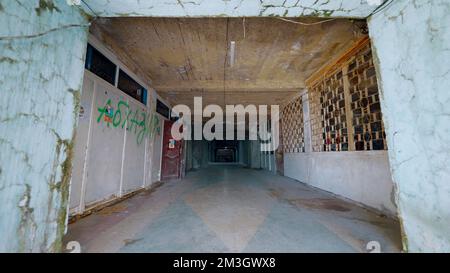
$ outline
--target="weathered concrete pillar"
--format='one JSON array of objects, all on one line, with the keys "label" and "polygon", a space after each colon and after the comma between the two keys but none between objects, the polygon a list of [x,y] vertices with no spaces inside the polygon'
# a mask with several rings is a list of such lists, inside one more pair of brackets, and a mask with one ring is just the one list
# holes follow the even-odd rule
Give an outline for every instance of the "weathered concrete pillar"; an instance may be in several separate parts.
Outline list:
[{"label": "weathered concrete pillar", "polygon": [[373,50],[377,60],[383,114],[385,119],[389,151],[389,156],[393,178],[396,185],[396,198],[403,230],[405,248],[410,252],[431,251],[450,251],[450,106],[450,2],[446,0],[424,1],[396,0],[386,9],[370,18],[369,26],[373,44]]},{"label": "weathered concrete pillar", "polygon": [[308,90],[302,94],[302,106],[303,114],[304,134],[304,138],[305,152],[307,153],[311,153],[312,151],[312,147],[311,134],[312,136],[311,129],[311,124],[310,109],[309,104],[310,106]]},{"label": "weathered concrete pillar", "polygon": [[42,252],[59,251],[65,227],[71,168],[71,160],[84,65],[84,54],[87,42],[88,18],[83,15],[78,8],[70,6],[63,0],[17,0],[0,2],[0,89],[0,237],[0,252]]},{"label": "weathered concrete pillar", "polygon": [[256,169],[260,169],[261,167],[261,160],[262,156],[260,142],[256,140],[251,140],[253,141],[249,141],[250,149],[250,156],[249,154],[250,160],[250,168]]}]

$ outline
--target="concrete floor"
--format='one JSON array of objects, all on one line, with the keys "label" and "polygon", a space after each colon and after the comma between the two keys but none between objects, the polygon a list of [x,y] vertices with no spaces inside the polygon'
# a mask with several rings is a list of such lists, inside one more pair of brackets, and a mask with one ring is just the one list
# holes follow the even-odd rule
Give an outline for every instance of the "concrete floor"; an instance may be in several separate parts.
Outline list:
[{"label": "concrete floor", "polygon": [[369,241],[379,241],[382,252],[400,252],[401,242],[398,222],[378,215],[359,206],[288,178],[274,175],[268,172],[242,168],[235,166],[212,166],[208,168],[191,172],[181,181],[168,181],[154,191],[141,193],[131,198],[78,221],[70,225],[65,241],[77,241],[81,244],[82,252],[367,252],[366,246]]}]

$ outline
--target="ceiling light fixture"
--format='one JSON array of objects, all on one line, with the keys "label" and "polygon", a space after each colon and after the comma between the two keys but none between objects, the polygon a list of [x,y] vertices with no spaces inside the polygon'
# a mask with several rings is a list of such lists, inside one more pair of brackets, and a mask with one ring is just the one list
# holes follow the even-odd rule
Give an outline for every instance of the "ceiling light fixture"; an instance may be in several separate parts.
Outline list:
[{"label": "ceiling light fixture", "polygon": [[231,67],[234,65],[235,57],[235,49],[236,45],[235,41],[231,41],[230,44],[230,52],[229,54],[230,58],[229,62]]}]

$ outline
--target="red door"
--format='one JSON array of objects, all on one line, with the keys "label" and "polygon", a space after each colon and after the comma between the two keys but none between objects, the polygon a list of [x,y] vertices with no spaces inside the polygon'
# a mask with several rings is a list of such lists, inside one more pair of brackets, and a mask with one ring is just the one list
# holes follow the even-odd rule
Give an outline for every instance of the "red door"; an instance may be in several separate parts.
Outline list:
[{"label": "red door", "polygon": [[161,180],[172,179],[176,179],[181,178],[182,171],[183,145],[183,141],[177,141],[173,138],[171,133],[172,121],[164,121],[164,129],[162,153],[162,175]]}]

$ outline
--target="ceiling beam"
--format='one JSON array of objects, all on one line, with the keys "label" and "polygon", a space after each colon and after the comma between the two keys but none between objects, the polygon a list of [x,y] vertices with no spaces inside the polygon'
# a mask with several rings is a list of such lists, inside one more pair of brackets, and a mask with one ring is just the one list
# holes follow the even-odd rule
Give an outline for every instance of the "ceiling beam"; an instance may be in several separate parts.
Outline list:
[{"label": "ceiling beam", "polygon": [[209,0],[123,0],[119,1],[105,0],[82,0],[82,7],[86,12],[94,16],[103,17],[140,17],[144,16],[151,17],[246,17],[269,16],[295,17],[306,16],[344,18],[366,18],[386,0],[280,0]]},{"label": "ceiling beam", "polygon": [[225,83],[223,79],[221,80],[197,81],[194,80],[190,81],[173,81],[169,83],[164,83],[160,85],[156,84],[152,87],[161,92],[170,92],[174,91],[179,92],[201,92],[206,89],[209,92],[218,92],[243,91],[255,92],[266,91],[293,91],[305,88],[304,80],[292,82],[290,81],[264,80],[251,81],[239,80],[226,80]]}]

